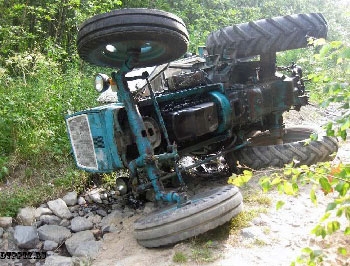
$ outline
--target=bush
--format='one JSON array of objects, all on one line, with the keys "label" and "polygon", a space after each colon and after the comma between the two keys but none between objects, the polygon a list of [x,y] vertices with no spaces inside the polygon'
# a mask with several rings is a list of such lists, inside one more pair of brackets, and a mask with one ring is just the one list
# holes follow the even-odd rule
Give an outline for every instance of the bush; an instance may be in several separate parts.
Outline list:
[{"label": "bush", "polygon": [[5,89],[0,92],[0,101],[4,104],[0,112],[0,133],[2,137],[0,143],[2,153],[1,156],[9,156],[14,154],[18,158],[41,163],[47,159],[53,159],[58,160],[69,153],[69,147],[64,120],[64,116],[71,111],[77,111],[95,105],[95,100],[96,96],[90,85],[90,81],[93,77],[84,77],[81,72],[73,68],[65,72],[61,70],[56,62],[40,53],[29,53],[17,54],[7,60],[7,65],[10,72],[17,77],[11,80],[4,85]]}]

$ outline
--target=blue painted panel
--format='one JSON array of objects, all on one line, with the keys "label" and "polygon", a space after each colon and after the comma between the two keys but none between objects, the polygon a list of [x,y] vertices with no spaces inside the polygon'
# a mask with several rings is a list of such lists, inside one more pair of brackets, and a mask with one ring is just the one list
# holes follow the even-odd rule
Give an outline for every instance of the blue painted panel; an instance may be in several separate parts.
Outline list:
[{"label": "blue painted panel", "polygon": [[[82,111],[66,116],[66,122],[68,130],[68,134],[73,148],[74,157],[78,168],[92,172],[111,172],[118,169],[124,168],[118,147],[115,134],[115,129],[120,127],[117,118],[118,112],[124,108],[123,104],[117,103],[118,104],[113,104],[101,106],[87,110]],[[88,155],[95,158],[90,158],[90,160],[84,159]],[[81,118],[87,117],[88,124],[83,121],[87,121]]]}]

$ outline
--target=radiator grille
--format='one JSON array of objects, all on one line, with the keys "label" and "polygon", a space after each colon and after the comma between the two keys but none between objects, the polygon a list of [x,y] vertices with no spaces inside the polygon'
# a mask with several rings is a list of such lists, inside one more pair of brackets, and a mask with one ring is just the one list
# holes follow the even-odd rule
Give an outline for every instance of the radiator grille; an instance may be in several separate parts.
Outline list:
[{"label": "radiator grille", "polygon": [[89,169],[94,170],[98,170],[97,162],[95,154],[94,146],[94,142],[92,137],[88,119],[88,117],[85,113],[80,115],[68,118],[67,121],[68,129],[74,154],[76,159],[77,166],[80,167]]}]

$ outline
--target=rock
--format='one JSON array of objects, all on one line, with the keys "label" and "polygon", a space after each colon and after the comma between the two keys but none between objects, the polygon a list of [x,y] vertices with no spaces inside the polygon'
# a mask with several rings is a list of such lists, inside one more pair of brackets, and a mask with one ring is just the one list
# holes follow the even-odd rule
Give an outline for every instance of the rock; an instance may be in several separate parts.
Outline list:
[{"label": "rock", "polygon": [[95,240],[93,233],[90,231],[83,231],[76,233],[71,237],[65,241],[65,244],[68,251],[72,256],[83,257],[88,257],[92,258],[96,256],[102,244],[101,242]]},{"label": "rock", "polygon": [[90,221],[83,217],[76,217],[71,220],[71,227],[72,231],[76,232],[83,231],[87,230],[92,229],[93,225]]},{"label": "rock", "polygon": [[269,223],[267,221],[260,217],[256,217],[252,220],[252,224],[258,226],[267,226]]},{"label": "rock", "polygon": [[95,212],[98,214],[103,217],[107,216],[107,212],[106,211],[102,209],[99,209]]},{"label": "rock", "polygon": [[145,205],[144,210],[143,208],[143,213],[147,214],[150,213],[156,209],[155,206],[154,202],[147,202]]},{"label": "rock", "polygon": [[[7,251],[18,250],[18,247],[16,241],[14,237],[14,231],[15,231],[13,227],[8,227],[4,232],[3,236],[3,240],[1,244],[0,251],[4,251],[3,250]],[[1,266],[1,262],[0,264]]]},{"label": "rock", "polygon": [[70,257],[66,257],[57,255],[53,255],[46,258],[44,266],[73,266],[74,264],[74,259]]},{"label": "rock", "polygon": [[100,190],[95,189],[93,190],[91,190],[88,194],[89,197],[93,202],[98,203],[102,203],[101,197],[99,191]]},{"label": "rock", "polygon": [[0,227],[5,228],[11,227],[12,225],[12,217],[0,217]]},{"label": "rock", "polygon": [[121,211],[117,210],[113,210],[113,211],[101,220],[101,226],[115,224],[113,225],[117,225],[121,223],[123,219],[123,213]]},{"label": "rock", "polygon": [[27,226],[19,225],[15,227],[14,236],[14,238],[19,248],[25,248],[27,249],[35,247],[39,242],[39,240],[38,233],[36,228],[32,226]]},{"label": "rock", "polygon": [[95,258],[98,254],[102,246],[102,242],[93,240],[94,241],[89,241],[80,243],[71,255],[78,257],[82,257]]},{"label": "rock", "polygon": [[44,224],[43,222],[39,220],[40,221],[36,221],[33,225],[34,227],[38,228]]},{"label": "rock", "polygon": [[116,204],[112,204],[112,210],[122,210],[122,206],[118,203]]},{"label": "rock", "polygon": [[259,243],[263,243],[267,245],[271,243],[271,241],[262,231],[260,227],[254,226],[250,226],[252,227],[243,228],[241,231],[241,235],[248,240],[259,240]]},{"label": "rock", "polygon": [[135,215],[135,211],[130,209],[125,208],[125,209],[122,216],[124,218],[129,218]]},{"label": "rock", "polygon": [[246,238],[258,238],[263,234],[259,227],[253,226],[245,228],[244,227],[241,231],[241,235]]},{"label": "rock", "polygon": [[77,202],[77,192],[73,191],[68,193],[62,198],[64,202],[65,202],[67,206],[72,206],[76,204]]},{"label": "rock", "polygon": [[38,207],[35,211],[35,218],[38,219],[39,219],[41,215],[50,215],[54,213],[48,208],[46,207]]},{"label": "rock", "polygon": [[72,213],[69,210],[65,202],[60,198],[57,199],[52,201],[50,201],[47,203],[49,207],[53,212],[53,213],[61,218],[64,218],[69,219],[72,217]]},{"label": "rock", "polygon": [[121,230],[118,230],[116,226],[112,224],[110,225],[106,225],[102,226],[101,230],[103,234],[108,233],[120,231]]},{"label": "rock", "polygon": [[0,238],[2,238],[4,231],[4,230],[1,226],[0,228]]},{"label": "rock", "polygon": [[84,198],[87,203],[93,203],[92,199],[88,196],[90,195],[86,195]]},{"label": "rock", "polygon": [[97,239],[98,240],[102,238],[102,231],[99,229],[92,229],[94,230],[90,230],[93,234],[96,240]]},{"label": "rock", "polygon": [[86,200],[82,197],[79,197],[78,199],[78,203],[79,205],[83,205],[86,204]]},{"label": "rock", "polygon": [[100,216],[96,214],[97,215],[89,216],[87,219],[87,220],[94,224],[98,224],[100,223],[102,219],[101,216]]},{"label": "rock", "polygon": [[101,193],[100,196],[101,200],[106,200],[108,197],[107,193]]},{"label": "rock", "polygon": [[88,212],[85,216],[85,218],[94,217],[95,214],[92,212]]},{"label": "rock", "polygon": [[79,210],[80,206],[79,205],[76,205],[69,207],[69,209],[71,212],[75,212]]},{"label": "rock", "polygon": [[62,226],[66,227],[70,226],[70,221],[66,219],[63,219],[60,223],[59,225]]},{"label": "rock", "polygon": [[27,226],[33,225],[33,224],[35,221],[35,209],[32,207],[28,207],[24,208],[21,208],[18,213],[17,218],[17,220],[20,224],[25,225],[29,225]]},{"label": "rock", "polygon": [[41,220],[44,224],[53,225],[59,225],[62,220],[62,219],[55,215],[43,215],[40,218],[40,222]]},{"label": "rock", "polygon": [[83,211],[85,214],[89,214],[90,213],[91,214],[92,209],[89,207],[85,207],[84,206]]},{"label": "rock", "polygon": [[44,225],[39,228],[38,227],[38,231],[39,239],[44,241],[46,240],[50,240],[56,242],[60,244],[61,243],[71,236],[71,231],[66,228],[61,226],[55,225]]},{"label": "rock", "polygon": [[58,243],[54,241],[49,240],[45,240],[47,241],[44,241],[43,249],[46,251],[51,251],[57,248],[58,247]]},{"label": "rock", "polygon": [[47,256],[52,256],[57,255],[54,251],[47,251]]}]

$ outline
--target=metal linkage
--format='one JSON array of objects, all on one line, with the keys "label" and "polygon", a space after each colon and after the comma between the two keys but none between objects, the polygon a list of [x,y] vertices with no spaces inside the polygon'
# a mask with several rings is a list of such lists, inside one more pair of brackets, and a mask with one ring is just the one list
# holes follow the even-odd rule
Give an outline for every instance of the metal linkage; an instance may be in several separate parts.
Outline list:
[{"label": "metal linkage", "polygon": [[177,202],[178,206],[181,206],[187,199],[186,195],[182,193],[171,192],[167,193],[164,192],[162,185],[159,179],[159,170],[156,164],[157,158],[154,154],[152,146],[147,136],[147,132],[141,115],[129,89],[125,75],[133,69],[137,62],[140,52],[141,51],[130,51],[128,54],[128,58],[119,71],[112,73],[112,79],[118,84],[118,100],[124,104],[127,114],[128,120],[132,133],[135,138],[136,143],[140,156],[134,160],[130,162],[128,167],[132,175],[136,176],[136,167],[143,167],[154,189],[156,200],[161,200],[171,202]]},{"label": "metal linkage", "polygon": [[166,138],[167,146],[167,152],[171,152],[171,154],[175,154],[174,161],[175,172],[177,173],[177,176],[180,183],[181,188],[185,188],[185,184],[182,177],[181,173],[179,170],[177,161],[178,157],[177,148],[175,144],[171,145],[166,127],[160,109],[159,105],[156,98],[151,84],[148,79],[147,77],[146,79],[147,83],[150,94],[150,96],[152,100],[156,114],[162,129],[165,140]]}]

